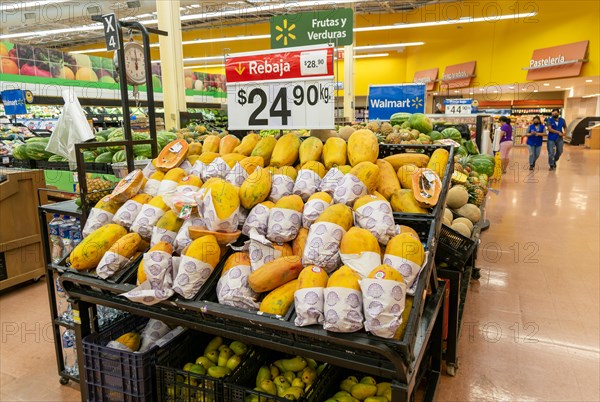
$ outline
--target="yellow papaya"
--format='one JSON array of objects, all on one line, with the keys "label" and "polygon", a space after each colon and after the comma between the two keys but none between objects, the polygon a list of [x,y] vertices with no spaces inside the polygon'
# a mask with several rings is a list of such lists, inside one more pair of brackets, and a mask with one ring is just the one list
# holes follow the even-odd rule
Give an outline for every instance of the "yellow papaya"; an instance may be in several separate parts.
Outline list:
[{"label": "yellow papaya", "polygon": [[357,177],[367,188],[368,192],[372,193],[375,189],[379,180],[379,167],[375,164],[369,161],[365,161],[357,164],[351,169],[350,173]]},{"label": "yellow papaya", "polygon": [[263,265],[259,268],[251,273],[248,278],[248,284],[255,292],[260,293],[272,290],[284,284],[296,279],[303,267],[300,256],[281,256]]},{"label": "yellow papaya", "polygon": [[218,153],[219,151],[220,141],[221,139],[216,135],[209,135],[204,139],[203,146],[203,154],[206,153]]},{"label": "yellow papaya", "polygon": [[330,169],[331,167],[345,165],[347,160],[347,146],[346,141],[341,138],[337,137],[328,138],[323,147],[323,158],[324,164],[327,169]]},{"label": "yellow papaya", "polygon": [[349,267],[345,265],[341,267],[330,276],[327,283],[327,288],[336,287],[341,287],[355,290],[360,291],[359,280],[361,279],[359,275]]},{"label": "yellow papaya", "polygon": [[393,339],[399,340],[404,338],[406,327],[409,321],[410,314],[412,310],[414,298],[415,297],[407,295],[405,300],[405,304],[404,309],[402,315],[402,322],[400,326],[396,331],[394,335]]},{"label": "yellow papaya", "polygon": [[104,197],[98,201],[95,205],[94,208],[102,210],[108,212],[112,214],[115,214],[118,210],[123,204],[124,203],[116,202],[108,197]]},{"label": "yellow papaya", "polygon": [[233,135],[229,134],[220,139],[219,148],[219,152],[221,155],[225,155],[231,153],[233,153],[235,148],[241,143],[240,139]]},{"label": "yellow papaya", "polygon": [[356,200],[353,206],[354,211],[356,211],[361,207],[371,202],[378,201],[388,201],[382,195],[376,192],[374,192],[373,196],[368,194],[361,197]]},{"label": "yellow papaya", "polygon": [[218,218],[223,219],[229,218],[238,208],[240,204],[239,192],[238,188],[222,179],[218,179],[210,183],[210,187],[213,204]]},{"label": "yellow papaya", "polygon": [[180,168],[173,168],[166,172],[164,176],[163,180],[169,180],[173,181],[177,183],[178,182],[184,177],[187,175],[185,171],[186,170],[184,170]]},{"label": "yellow papaya", "polygon": [[410,234],[417,239],[420,239],[418,233],[412,228],[408,226],[403,225],[399,225],[400,232],[398,233],[406,233]]},{"label": "yellow papaya", "polygon": [[292,251],[293,255],[302,257],[303,255],[305,246],[309,231],[307,228],[301,227],[303,228],[300,228],[297,236],[292,242]]},{"label": "yellow papaya", "polygon": [[448,162],[449,157],[449,153],[446,149],[438,148],[433,152],[427,165],[427,168],[432,170],[436,172],[441,179],[445,178],[444,177]]},{"label": "yellow papaya", "polygon": [[413,173],[419,169],[416,165],[412,164],[407,164],[400,167],[397,171],[397,175],[401,188],[406,189],[412,189],[412,177]]},{"label": "yellow papaya", "polygon": [[259,310],[265,313],[284,316],[294,301],[294,295],[297,284],[297,280],[293,280],[280,286],[265,296],[260,305]]},{"label": "yellow papaya", "polygon": [[266,170],[273,175],[277,174],[277,170],[279,169],[273,166],[269,166],[265,168],[267,169]]},{"label": "yellow papaya", "polygon": [[347,232],[353,225],[353,216],[351,208],[343,204],[335,204],[326,208],[324,212],[315,220],[315,223],[324,222],[329,222],[334,223],[342,227]]},{"label": "yellow papaya", "polygon": [[201,180],[198,176],[193,175],[189,175],[180,179],[178,183],[179,186],[186,185],[200,187],[202,187],[203,184]]},{"label": "yellow papaya", "polygon": [[442,189],[442,184],[440,178],[436,172],[430,169],[422,168],[414,172],[412,178],[412,185],[413,183],[412,191],[415,199],[423,208],[431,208],[437,205]]},{"label": "yellow papaya", "polygon": [[292,249],[292,248],[289,243],[284,243],[280,244],[274,243],[273,246],[274,250],[278,251],[281,255],[283,257],[290,256],[294,255]]},{"label": "yellow papaya", "polygon": [[126,258],[131,258],[138,250],[139,245],[141,244],[142,240],[141,236],[137,233],[129,233],[119,239],[110,247],[108,251],[113,252],[122,256]]},{"label": "yellow papaya", "polygon": [[317,266],[309,265],[302,270],[299,275],[298,278],[296,290],[308,288],[319,287],[326,287],[329,277],[325,270]]},{"label": "yellow papaya", "polygon": [[367,278],[376,279],[391,280],[400,282],[404,283],[404,279],[401,273],[397,270],[390,266],[386,264],[382,264],[371,271]]},{"label": "yellow papaya", "polygon": [[117,338],[115,341],[125,346],[129,349],[134,352],[138,351],[141,341],[141,336],[138,334],[133,332],[129,332],[129,333],[124,334]]},{"label": "yellow papaya", "polygon": [[332,198],[330,194],[326,192],[317,192],[309,197],[308,200],[309,201],[315,199],[319,199],[329,204],[332,202]]},{"label": "yellow papaya", "polygon": [[246,156],[250,156],[250,155],[261,138],[259,134],[254,133],[250,133],[242,138],[241,142],[238,146],[234,148],[233,152],[245,155]]},{"label": "yellow papaya", "polygon": [[88,270],[96,267],[104,255],[113,245],[118,240],[127,234],[127,230],[121,226],[116,224],[107,224],[97,229],[81,241],[74,249],[71,253],[69,259],[70,259],[71,267],[77,270]]},{"label": "yellow papaya", "polygon": [[190,165],[194,165],[196,161],[200,158],[201,155],[188,155],[187,160],[190,164]]},{"label": "yellow papaya", "polygon": [[349,173],[352,168],[350,165],[340,165],[342,166],[337,166],[337,169],[344,174],[345,174]]},{"label": "yellow papaya", "polygon": [[198,142],[192,142],[194,143],[190,143],[188,147],[188,160],[190,155],[201,155],[202,153],[202,144]]},{"label": "yellow papaya", "polygon": [[270,209],[274,207],[275,205],[275,203],[271,201],[264,201],[260,203],[262,205]]},{"label": "yellow papaya", "polygon": [[140,193],[133,197],[132,200],[137,202],[143,205],[144,204],[148,203],[153,197],[151,195],[143,193]]},{"label": "yellow papaya", "polygon": [[241,167],[250,175],[251,174],[255,171],[257,167],[263,168],[264,167],[264,163],[263,158],[259,156],[253,156],[255,157],[250,156],[252,157],[247,157],[242,160],[239,162]]},{"label": "yellow papaya", "polygon": [[170,254],[174,253],[173,252],[173,247],[170,243],[162,241],[160,241],[150,248],[148,252],[157,251],[161,251]]},{"label": "yellow papaya", "polygon": [[295,181],[297,177],[297,170],[291,166],[284,166],[277,169],[275,174],[281,175],[285,175],[289,177],[293,180]]},{"label": "yellow papaya", "polygon": [[282,136],[277,142],[273,150],[271,157],[271,164],[276,167],[287,166],[292,166],[298,158],[299,150],[301,143],[299,137],[292,133],[290,133]]},{"label": "yellow papaya", "polygon": [[302,213],[304,206],[301,196],[295,195],[289,195],[283,197],[275,203],[275,208],[281,208],[293,210]]},{"label": "yellow papaya", "polygon": [[144,269],[143,259],[142,259],[139,264],[137,270],[137,281],[136,283],[138,287],[140,285],[147,280],[147,276]]},{"label": "yellow papaya", "polygon": [[245,157],[244,155],[236,153],[229,153],[227,154],[222,154],[221,158],[222,158],[225,163],[227,164],[230,169],[234,167],[236,163],[241,162]]},{"label": "yellow papaya", "polygon": [[394,255],[411,261],[420,266],[424,263],[424,248],[420,240],[415,238],[411,233],[401,233],[401,234],[394,236],[388,243],[386,247],[385,254]]},{"label": "yellow papaya", "polygon": [[359,129],[351,134],[348,140],[347,148],[348,160],[353,167],[362,162],[368,162],[375,163],[378,157],[379,151],[379,144],[376,136],[370,129]]},{"label": "yellow papaya", "polygon": [[176,212],[169,210],[157,221],[156,226],[159,228],[173,232],[178,232],[184,222],[183,219],[178,218]]},{"label": "yellow papaya", "polygon": [[259,156],[263,158],[264,162],[264,166],[269,166],[270,164],[271,156],[276,144],[277,144],[277,140],[272,136],[268,136],[260,139],[252,151],[251,156]]},{"label": "yellow papaya", "polygon": [[340,243],[340,254],[359,254],[363,252],[372,252],[380,254],[381,250],[378,241],[375,237],[369,230],[356,227],[352,227],[344,234]]},{"label": "yellow papaya", "polygon": [[388,162],[379,158],[376,162],[376,164],[379,168],[379,177],[376,189],[380,193],[387,199],[389,200],[394,192],[401,188],[399,180],[395,170],[392,165]]},{"label": "yellow papaya", "polygon": [[165,203],[162,196],[158,195],[154,197],[148,202],[148,205],[151,205],[162,210],[166,212],[170,209]]},{"label": "yellow papaya", "polygon": [[185,251],[184,255],[204,262],[215,268],[219,262],[221,253],[219,245],[215,237],[211,235],[207,235],[194,240],[190,244]]},{"label": "yellow papaya", "polygon": [[309,137],[304,140],[300,146],[299,150],[299,154],[300,164],[303,165],[310,161],[320,161],[321,159],[323,148],[323,142],[319,138],[313,137]]},{"label": "yellow papaya", "polygon": [[215,159],[220,156],[220,154],[213,152],[204,152],[198,159],[198,160],[206,165],[208,165]]},{"label": "yellow papaya", "polygon": [[248,252],[235,252],[228,257],[224,264],[222,269],[221,276],[233,267],[242,265],[249,266],[251,265],[249,254]]},{"label": "yellow papaya", "polygon": [[158,181],[162,181],[165,175],[165,173],[161,171],[156,171],[150,175],[149,179],[157,180]]},{"label": "yellow papaya", "polygon": [[259,167],[251,174],[250,174],[242,184],[239,191],[239,196],[242,206],[247,209],[252,209],[253,207],[267,198],[271,190],[272,182],[272,175],[264,169]]},{"label": "yellow papaya", "polygon": [[397,191],[391,196],[390,203],[394,212],[414,213],[419,214],[427,214],[428,210],[422,207],[416,200],[411,189],[402,189]]},{"label": "yellow papaya", "polygon": [[316,173],[321,178],[325,177],[326,171],[325,166],[321,163],[317,161],[308,161],[308,162],[304,164],[301,168],[303,170],[310,170]]},{"label": "yellow papaya", "polygon": [[429,156],[424,154],[416,153],[400,153],[383,158],[390,163],[396,171],[401,167],[407,164],[412,164],[418,167],[426,167],[429,160]]}]

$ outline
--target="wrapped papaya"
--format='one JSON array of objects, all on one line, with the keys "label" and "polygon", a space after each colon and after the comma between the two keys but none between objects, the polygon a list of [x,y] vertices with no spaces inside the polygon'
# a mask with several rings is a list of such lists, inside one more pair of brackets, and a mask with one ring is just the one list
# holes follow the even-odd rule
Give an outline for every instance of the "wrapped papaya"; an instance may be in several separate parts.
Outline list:
[{"label": "wrapped papaya", "polygon": [[202,171],[201,179],[205,182],[211,178],[220,178],[224,179],[227,175],[231,169],[225,160],[223,156],[218,156],[210,162]]},{"label": "wrapped papaya", "polygon": [[150,201],[154,197],[149,194],[140,193],[124,203],[115,214],[112,219],[113,222],[121,225],[126,228],[130,228],[135,219],[140,212],[143,206]]},{"label": "wrapped papaya", "polygon": [[372,233],[381,244],[386,245],[390,239],[397,233],[394,220],[392,206],[381,194],[375,192],[375,195],[366,195],[361,197],[356,200],[353,206],[356,226],[366,229]]},{"label": "wrapped papaya", "polygon": [[280,198],[269,212],[269,217],[267,229],[267,239],[279,243],[287,242],[293,240],[297,235],[302,223],[302,213],[304,204],[300,196],[296,195],[291,195]]},{"label": "wrapped papaya", "polygon": [[141,192],[155,197],[158,193],[158,191],[165,174],[160,171],[156,171],[151,174],[142,188]]},{"label": "wrapped papaya", "polygon": [[316,324],[323,324],[324,318],[324,288],[326,287],[329,278],[325,270],[317,266],[310,265],[304,268],[299,275],[296,288],[294,295],[294,302],[296,314],[295,326],[306,326]]},{"label": "wrapped papaya", "polygon": [[138,249],[142,242],[142,239],[140,235],[136,233],[129,233],[118,240],[108,249],[98,264],[96,272],[99,277],[106,279],[111,277],[123,268],[130,262],[132,257],[138,252]]},{"label": "wrapped papaya", "polygon": [[360,277],[355,271],[346,266],[342,266],[329,277],[326,288],[324,290],[324,319],[323,328],[329,331],[342,333],[355,332],[363,328],[362,297],[359,283]]},{"label": "wrapped papaya", "polygon": [[209,231],[234,232],[238,230],[238,226],[240,221],[240,205],[239,192],[238,188],[222,179],[215,179],[205,183],[203,187],[205,194],[202,200],[202,206],[204,225]]},{"label": "wrapped papaya", "polygon": [[170,170],[166,172],[159,186],[157,194],[159,195],[163,195],[174,191],[178,185],[179,181],[188,174],[181,168],[177,167]]},{"label": "wrapped papaya", "polygon": [[161,241],[166,243],[173,244],[178,232],[183,224],[183,219],[178,218],[177,214],[173,210],[168,210],[157,222],[152,231],[152,235],[150,245],[152,246]]},{"label": "wrapped papaya", "polygon": [[216,291],[219,303],[222,304],[253,311],[258,310],[259,305],[257,301],[259,294],[253,291],[248,284],[248,278],[252,271],[250,261],[249,253],[245,252],[236,252],[229,256],[224,265],[222,273],[217,286]]},{"label": "wrapped papaya", "polygon": [[290,166],[285,166],[278,168],[274,169],[274,174],[273,172],[271,191],[268,199],[273,202],[277,202],[280,199],[285,196],[292,195],[297,174],[297,170]]},{"label": "wrapped papaya", "polygon": [[381,250],[377,239],[369,230],[353,227],[343,235],[340,245],[340,256],[343,263],[358,273],[361,278],[365,278],[373,269],[381,264]]},{"label": "wrapped papaya", "polygon": [[311,195],[308,199],[304,207],[302,220],[302,224],[304,228],[309,228],[312,224],[324,211],[332,202],[332,198],[330,194],[326,192],[318,192]]},{"label": "wrapped papaya", "polygon": [[179,253],[185,248],[192,242],[189,232],[189,228],[193,226],[196,227],[204,227],[204,222],[202,218],[196,213],[194,213],[184,221],[176,235],[174,242],[173,241],[174,250]]},{"label": "wrapped papaya", "polygon": [[149,240],[152,235],[153,227],[156,223],[169,209],[162,197],[159,195],[154,197],[147,203],[143,205],[139,213],[133,222],[130,229],[133,232],[139,233],[142,238]]},{"label": "wrapped papaya", "polygon": [[242,228],[242,233],[248,236],[250,235],[250,231],[253,229],[258,233],[264,236],[267,234],[267,228],[270,209],[276,205],[270,201],[264,201],[254,206],[250,211],[246,219]]},{"label": "wrapped papaya", "polygon": [[404,282],[403,276],[394,268],[388,265],[384,264],[372,270],[368,277],[360,281],[360,286],[362,291],[365,320],[364,325],[366,330],[377,336],[389,339],[393,338],[395,334],[402,324],[402,314],[404,310],[405,304],[407,286]]},{"label": "wrapped papaya", "polygon": [[82,232],[83,239],[101,227],[111,222],[114,216],[123,204],[124,203],[116,202],[108,197],[104,197],[99,201],[96,204],[91,210]]},{"label": "wrapped papaya", "polygon": [[413,295],[418,276],[426,262],[426,254],[423,246],[419,238],[415,238],[413,234],[407,231],[393,237],[388,243],[385,250],[385,254],[383,259],[383,263],[388,265],[400,272],[407,286],[407,293]]},{"label": "wrapped papaya", "polygon": [[340,182],[333,195],[335,203],[343,203],[347,205],[352,206],[356,200],[362,196],[373,192],[377,185],[379,178],[379,167],[373,163],[368,161],[364,161],[359,163],[351,169],[349,173],[345,175]]},{"label": "wrapped papaya", "polygon": [[173,283],[173,290],[186,299],[192,299],[208,279],[219,262],[220,256],[220,249],[215,237],[210,235],[199,238],[191,242],[189,246],[184,251],[181,258],[175,279]]},{"label": "wrapped papaya", "polygon": [[181,178],[177,184],[177,186],[175,189],[176,193],[185,194],[196,192],[199,190],[203,183],[199,177],[195,175],[188,175]]},{"label": "wrapped papaya", "polygon": [[294,186],[293,193],[299,195],[305,203],[311,195],[318,191],[322,178],[325,176],[326,172],[325,166],[321,163],[317,161],[309,161],[302,166],[298,172]]}]

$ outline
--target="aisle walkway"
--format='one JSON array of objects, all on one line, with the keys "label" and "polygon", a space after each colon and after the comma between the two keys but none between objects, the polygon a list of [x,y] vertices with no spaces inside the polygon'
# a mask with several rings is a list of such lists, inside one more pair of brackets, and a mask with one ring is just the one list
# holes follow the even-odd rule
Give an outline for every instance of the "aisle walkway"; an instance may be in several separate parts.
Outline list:
[{"label": "aisle walkway", "polygon": [[481,280],[471,282],[464,319],[464,325],[459,346],[460,366],[455,378],[443,376],[438,392],[438,401],[497,401],[516,400],[569,401],[600,401],[599,299],[600,235],[599,152],[566,146],[566,153],[558,164],[557,171],[549,173],[544,149],[533,176],[528,170],[527,149],[513,148],[511,168],[501,184],[498,195],[492,194],[488,201],[488,216],[492,227],[482,235],[478,263],[481,268]]},{"label": "aisle walkway", "polygon": [[[454,378],[443,375],[438,392],[438,401],[477,401],[516,400],[567,401],[600,400],[599,374],[599,245],[600,241],[599,152],[569,147],[556,172],[548,172],[542,158],[533,176],[527,171],[526,149],[514,149],[510,175],[503,180],[499,195],[492,194],[488,202],[488,216],[493,225],[482,237],[479,261],[483,277],[471,284],[465,314],[465,322],[459,348],[461,366]],[[75,386],[59,384],[50,329],[49,310],[44,281],[0,295],[0,321],[2,332],[0,347],[0,401],[79,401],[79,392]]]}]

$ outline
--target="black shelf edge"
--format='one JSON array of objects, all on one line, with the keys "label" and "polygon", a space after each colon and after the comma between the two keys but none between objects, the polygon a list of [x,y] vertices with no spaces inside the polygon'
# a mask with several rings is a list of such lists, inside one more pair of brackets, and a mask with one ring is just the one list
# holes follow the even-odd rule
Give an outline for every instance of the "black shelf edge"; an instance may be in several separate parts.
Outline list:
[{"label": "black shelf edge", "polygon": [[67,372],[65,371],[67,370],[64,370],[60,372],[60,376],[64,378],[68,378],[68,379],[77,383],[79,383],[80,379],[79,376],[75,376]]},{"label": "black shelf edge", "polygon": [[82,211],[80,207],[76,203],[73,199],[70,201],[66,201],[58,202],[53,204],[49,204],[43,205],[39,207],[43,212],[50,213],[54,213],[72,216],[78,217],[82,217]]},{"label": "black shelf edge", "polygon": [[75,324],[71,322],[69,322],[61,318],[55,318],[53,321],[54,324],[68,329],[74,330],[75,328]]}]

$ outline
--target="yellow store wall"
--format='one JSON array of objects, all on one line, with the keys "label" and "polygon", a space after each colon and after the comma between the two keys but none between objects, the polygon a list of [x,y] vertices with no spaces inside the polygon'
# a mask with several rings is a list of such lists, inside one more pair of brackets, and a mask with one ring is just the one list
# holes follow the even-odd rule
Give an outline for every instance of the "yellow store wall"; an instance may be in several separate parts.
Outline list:
[{"label": "yellow store wall", "polygon": [[[600,76],[600,2],[591,0],[522,2],[500,0],[493,2],[475,2],[443,3],[426,7],[407,13],[356,16],[356,26],[372,26],[402,23],[439,21],[448,18],[492,16],[495,12],[501,14],[528,13],[535,7],[538,15],[531,18],[498,21],[357,33],[355,44],[361,46],[388,43],[424,41],[426,45],[406,48],[401,52],[381,50],[390,53],[390,57],[355,60],[355,96],[367,96],[369,85],[411,82],[415,71],[438,67],[442,76],[445,66],[474,60],[477,62],[473,86],[479,86],[525,82],[527,72],[521,68],[527,67],[534,49],[555,46],[589,39],[588,62],[583,65],[582,76]],[[230,53],[270,49],[270,39],[243,41],[232,39],[232,41],[184,46],[185,58],[222,55],[226,51]],[[183,32],[183,41],[228,36],[265,34],[269,33],[269,24],[264,23],[247,26],[223,27]],[[196,70],[214,73],[224,73],[223,68],[205,68]],[[343,80],[343,60],[336,67],[339,81]],[[192,65],[218,64],[218,61],[187,63]],[[154,59],[159,59],[159,49],[153,48],[152,53]],[[80,49],[100,47],[100,42]],[[95,55],[110,56],[107,52]],[[515,4],[519,4],[520,9],[515,9]]]}]

